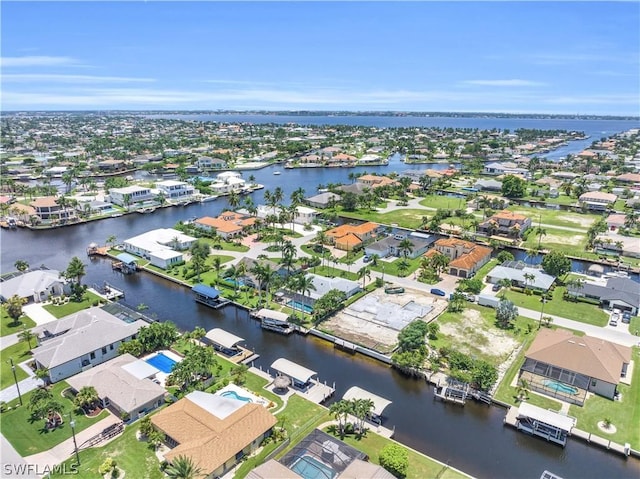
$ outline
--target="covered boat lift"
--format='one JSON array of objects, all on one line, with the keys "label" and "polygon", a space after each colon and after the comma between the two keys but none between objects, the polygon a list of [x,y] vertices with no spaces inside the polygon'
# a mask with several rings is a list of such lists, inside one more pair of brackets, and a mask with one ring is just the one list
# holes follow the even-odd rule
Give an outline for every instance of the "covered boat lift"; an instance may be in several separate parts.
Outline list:
[{"label": "covered boat lift", "polygon": [[263,308],[253,314],[256,318],[260,319],[262,328],[265,329],[288,335],[293,332],[294,328],[288,320],[289,315],[286,313],[265,308]]},{"label": "covered boat lift", "polygon": [[516,429],[538,436],[562,446],[566,445],[567,439],[576,423],[576,419],[571,417],[524,402],[517,408],[517,414],[515,422]]},{"label": "covered boat lift", "polygon": [[195,301],[217,309],[226,305],[230,302],[229,300],[224,298],[220,295],[220,291],[215,288],[206,285],[202,283],[200,283],[193,286],[192,290],[195,294]]},{"label": "covered boat lift", "polygon": [[304,367],[285,358],[280,358],[272,363],[271,368],[273,369],[281,375],[287,376],[291,379],[293,387],[302,391],[306,391],[313,385],[312,380],[318,374],[316,372]]},{"label": "covered boat lift", "polygon": [[393,402],[359,387],[353,386],[344,393],[343,398],[345,400],[367,399],[372,401],[374,405],[373,409],[370,414],[369,419],[376,424],[380,425],[382,421],[382,415],[385,408]]},{"label": "covered boat lift", "polygon": [[220,328],[214,328],[206,333],[205,337],[213,346],[215,350],[220,352],[227,356],[231,357],[239,354],[243,351],[238,345],[239,343],[244,341],[244,339],[224,330]]},{"label": "covered boat lift", "polygon": [[121,253],[116,256],[118,261],[112,263],[112,268],[120,271],[125,274],[129,274],[138,271],[137,258],[129,253]]}]

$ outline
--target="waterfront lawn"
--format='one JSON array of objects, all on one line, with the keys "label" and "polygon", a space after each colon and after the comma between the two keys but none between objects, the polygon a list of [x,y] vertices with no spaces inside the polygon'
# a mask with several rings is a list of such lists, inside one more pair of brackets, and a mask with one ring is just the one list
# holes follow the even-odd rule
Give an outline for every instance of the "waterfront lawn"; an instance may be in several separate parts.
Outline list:
[{"label": "waterfront lawn", "polygon": [[376,211],[370,211],[360,210],[356,212],[346,212],[342,211],[338,214],[345,217],[364,220],[386,225],[397,224],[398,226],[410,229],[417,229],[421,226],[423,217],[433,215],[433,211],[428,210],[414,209],[399,207],[398,209],[385,213],[380,213]]},{"label": "waterfront lawn", "polygon": [[[104,477],[98,473],[98,468],[108,458],[114,459],[120,472],[131,478],[162,479],[166,476],[160,471],[160,464],[153,449],[148,442],[139,440],[135,437],[138,430],[138,422],[133,425],[126,427],[124,433],[120,436],[102,447],[95,447],[82,450],[79,454],[81,464],[78,469],[78,477],[90,479],[100,479]],[[70,471],[72,466],[75,462],[75,455],[63,463],[66,467],[62,470]],[[64,475],[52,473],[52,477],[61,477]]]},{"label": "waterfront lawn", "polygon": [[16,322],[8,315],[4,306],[0,306],[0,336],[5,336],[16,333],[20,332],[24,329],[29,329],[35,327],[36,323],[32,319],[27,316],[23,314]]},{"label": "waterfront lawn", "polygon": [[511,211],[525,215],[531,219],[533,228],[537,226],[539,222],[545,225],[554,226],[569,227],[573,228],[586,230],[596,221],[601,217],[599,215],[576,213],[568,211],[533,208],[519,205],[513,205],[508,208]]},{"label": "waterfront lawn", "polygon": [[[565,286],[556,286],[552,294],[552,300],[546,302],[544,306],[544,315],[553,315],[597,326],[603,326],[607,325],[608,315],[596,305],[580,301],[568,301],[563,299],[563,295],[566,290]],[[541,297],[535,294],[529,295],[508,289],[505,296],[519,307],[537,311],[541,311],[542,307]],[[502,292],[498,295],[502,298]]]},{"label": "waterfront lawn", "polygon": [[440,195],[428,195],[420,200],[419,204],[427,208],[443,209],[448,210],[466,209],[466,198],[458,198],[450,196]]},{"label": "waterfront lawn", "polygon": [[[535,320],[521,316],[516,319],[513,328],[503,329],[496,327],[495,309],[471,304],[467,304],[463,312],[455,312],[446,311],[438,317],[437,322],[441,331],[437,335],[437,340],[429,340],[430,347],[436,349],[443,347],[460,351],[486,361],[496,366],[500,365],[511,352],[499,354],[495,354],[491,345],[494,341],[499,341],[504,338],[513,340],[514,349],[526,339],[531,336],[530,331],[536,330],[537,324]],[[478,325],[475,321],[471,324],[470,318],[472,318],[467,310],[478,312],[482,323]],[[449,335],[441,332],[445,326],[449,328],[455,328],[456,333]]]},{"label": "waterfront lawn", "polygon": [[238,242],[233,242],[221,240],[219,242],[209,238],[202,237],[198,239],[209,244],[214,250],[218,249],[230,251],[241,252],[247,252],[250,248]]},{"label": "waterfront lawn", "polygon": [[[541,249],[558,251],[568,255],[578,256],[585,251],[587,243],[587,238],[586,234],[581,233],[574,231],[570,231],[558,229],[551,227],[546,227],[546,235],[541,236],[540,243]],[[529,249],[535,249],[538,245],[538,236],[532,231],[521,245],[522,246]]]},{"label": "waterfront lawn", "polygon": [[[511,385],[513,382],[524,362],[524,354],[529,347],[535,336],[531,335],[524,341],[523,346],[518,355],[505,374],[494,396],[495,399],[512,405],[519,405],[518,393],[517,388]],[[526,402],[547,409],[551,409],[557,411],[561,410],[561,403],[549,397],[533,392],[529,392]]]},{"label": "waterfront lawn", "polygon": [[331,278],[336,277],[340,277],[355,281],[358,279],[358,275],[354,272],[344,271],[344,270],[325,265],[312,268],[312,272],[315,274]]},{"label": "waterfront lawn", "polygon": [[[409,466],[406,479],[440,478],[445,479],[463,478],[469,477],[451,469],[447,466],[413,450],[407,448]],[[360,437],[353,435],[347,435],[342,440],[349,445],[363,452],[369,456],[370,463],[379,464],[379,452],[386,446],[397,442],[383,437],[369,430],[364,436]],[[324,430],[340,440],[340,436],[335,434],[335,428],[329,427]]]},{"label": "waterfront lawn", "polygon": [[[23,395],[24,406],[2,413],[2,421],[0,425],[0,431],[22,457],[45,451],[72,437],[68,414],[73,411],[76,424],[74,432],[78,433],[95,423],[107,417],[108,412],[104,410],[97,416],[90,418],[82,414],[75,414],[76,407],[71,400],[61,394],[69,385],[63,381],[52,386],[51,391],[55,400],[62,404],[65,415],[63,424],[54,430],[48,431],[43,428],[44,420],[32,421],[30,411],[27,406],[33,391]],[[18,404],[18,400],[10,401],[9,406],[14,406]]]},{"label": "waterfront lawn", "polygon": [[82,310],[87,309],[97,302],[103,299],[92,292],[88,291],[84,293],[82,302],[76,302],[71,300],[65,304],[60,305],[48,304],[43,306],[46,311],[47,311],[57,318],[61,318],[75,313]]},{"label": "waterfront lawn", "polygon": [[[611,440],[620,444],[630,443],[633,449],[640,448],[640,400],[640,348],[634,346],[632,356],[634,365],[631,386],[620,383],[617,387],[622,396],[622,401],[613,401],[591,393],[583,407],[572,405],[568,414],[577,418],[577,428]],[[609,434],[605,433],[599,429],[597,423],[609,418],[617,430],[615,434]]]},{"label": "waterfront lawn", "polygon": [[[27,374],[18,364],[28,360],[32,357],[29,348],[28,343],[24,342],[19,342],[0,351],[0,363],[3,365],[0,368],[0,390],[7,388],[15,383],[12,371],[9,362],[10,357],[14,361],[17,380],[20,381],[27,378]],[[33,340],[32,344],[36,344]]]}]

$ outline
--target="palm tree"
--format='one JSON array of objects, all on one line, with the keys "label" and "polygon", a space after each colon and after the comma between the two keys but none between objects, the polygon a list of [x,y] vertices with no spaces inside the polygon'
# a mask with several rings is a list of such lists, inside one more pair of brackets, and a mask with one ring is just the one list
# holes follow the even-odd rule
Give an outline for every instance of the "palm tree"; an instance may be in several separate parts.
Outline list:
[{"label": "palm tree", "polygon": [[310,296],[311,291],[315,291],[317,289],[313,283],[313,278],[310,276],[300,275],[297,281],[296,285],[297,287],[297,291],[301,293],[304,298],[308,292]]},{"label": "palm tree", "polygon": [[531,273],[525,273],[523,277],[524,279],[524,289],[527,290],[527,287],[529,283],[534,284],[535,280],[535,275]]},{"label": "palm tree", "polygon": [[539,226],[535,228],[535,232],[538,236],[538,245],[537,247],[539,251],[540,249],[541,240],[542,236],[547,236],[547,232],[546,229],[541,227],[542,226]]},{"label": "palm tree", "polygon": [[220,257],[217,256],[213,258],[212,265],[216,272],[216,280],[215,284],[218,285],[220,273],[222,262]]},{"label": "palm tree", "polygon": [[29,264],[27,261],[19,259],[14,264],[15,267],[18,271],[23,272],[29,269]]},{"label": "palm tree", "polygon": [[205,329],[199,326],[196,326],[193,331],[190,333],[191,339],[198,341],[203,337],[207,334],[206,333]]},{"label": "palm tree", "polygon": [[518,399],[521,400],[528,399],[528,397],[530,389],[528,381],[524,378],[520,378],[518,382],[517,393],[518,395]]},{"label": "palm tree", "polygon": [[512,284],[510,279],[506,278],[503,278],[498,281],[498,285],[499,285],[503,288],[502,295],[502,299],[504,299],[508,288],[510,288]]},{"label": "palm tree", "polygon": [[338,429],[341,437],[344,437],[347,417],[352,411],[352,403],[349,401],[343,399],[333,403],[330,407],[330,413],[335,417],[338,422]]},{"label": "palm tree", "polygon": [[358,278],[363,280],[363,286],[362,284],[363,291],[365,288],[365,282],[366,278],[370,279],[371,277],[371,271],[369,267],[367,266],[363,266],[363,267],[359,269],[357,273],[358,277]]},{"label": "palm tree", "polygon": [[406,260],[409,254],[412,254],[414,245],[408,238],[404,238],[400,243],[399,242],[398,249]]},{"label": "palm tree", "polygon": [[179,455],[174,459],[172,463],[165,471],[165,472],[170,479],[194,479],[202,475],[202,469],[196,466],[191,458],[183,455]]},{"label": "palm tree", "polygon": [[86,271],[85,266],[82,262],[79,257],[73,257],[70,262],[66,270],[61,274],[65,277],[71,279],[75,279],[78,285],[80,285],[82,277],[86,275]]},{"label": "palm tree", "polygon": [[323,266],[325,254],[324,253],[324,245],[328,242],[328,238],[325,232],[321,230],[319,231],[318,231],[314,240],[315,243],[320,245],[322,253],[321,258],[321,266]]},{"label": "palm tree", "polygon": [[94,386],[83,386],[78,392],[74,399],[74,403],[78,408],[87,409],[93,409],[93,405],[99,400],[99,396]]},{"label": "palm tree", "polygon": [[237,192],[237,191],[233,190],[229,192],[228,199],[229,208],[233,211],[235,211],[238,207],[240,203],[240,197]]},{"label": "palm tree", "polygon": [[31,330],[25,329],[24,330],[17,334],[20,341],[27,342],[30,350],[32,349],[31,342],[32,340],[36,338],[36,336]]},{"label": "palm tree", "polygon": [[[268,304],[269,285],[274,279],[277,274],[277,272],[271,268],[269,264],[256,263],[251,271],[256,277],[258,281],[259,285],[260,295],[263,289],[265,290],[265,296]],[[260,303],[262,303],[262,298],[260,298]]]}]

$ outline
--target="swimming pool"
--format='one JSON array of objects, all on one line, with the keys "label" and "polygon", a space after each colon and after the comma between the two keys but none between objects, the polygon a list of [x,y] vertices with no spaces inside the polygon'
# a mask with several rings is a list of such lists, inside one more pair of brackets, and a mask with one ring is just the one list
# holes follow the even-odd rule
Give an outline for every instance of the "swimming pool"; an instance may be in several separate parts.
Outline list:
[{"label": "swimming pool", "polygon": [[293,309],[298,311],[302,310],[306,313],[310,314],[313,313],[313,308],[300,302],[291,300],[286,304]]},{"label": "swimming pool", "polygon": [[177,362],[171,358],[161,353],[157,353],[157,354],[144,360],[146,362],[155,367],[159,370],[167,374],[171,373]]},{"label": "swimming pool", "polygon": [[290,468],[305,479],[333,479],[337,474],[333,469],[314,458],[310,456],[304,455]]},{"label": "swimming pool", "polygon": [[225,397],[227,397],[235,399],[246,402],[253,402],[251,398],[246,397],[240,395],[234,391],[226,391],[222,393],[221,392],[220,396]]},{"label": "swimming pool", "polygon": [[554,380],[547,380],[543,381],[544,386],[545,386],[558,392],[562,392],[562,393],[574,395],[578,394],[578,389],[576,388]]}]

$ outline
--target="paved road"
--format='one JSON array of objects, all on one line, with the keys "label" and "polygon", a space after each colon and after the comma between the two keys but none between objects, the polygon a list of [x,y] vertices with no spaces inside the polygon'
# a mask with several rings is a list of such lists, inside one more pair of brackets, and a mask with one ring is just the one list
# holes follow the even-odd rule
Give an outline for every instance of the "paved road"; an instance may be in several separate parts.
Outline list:
[{"label": "paved road", "polygon": [[0,477],[5,478],[36,479],[38,476],[26,468],[27,462],[26,460],[22,458],[4,436],[0,435],[1,466]]}]

